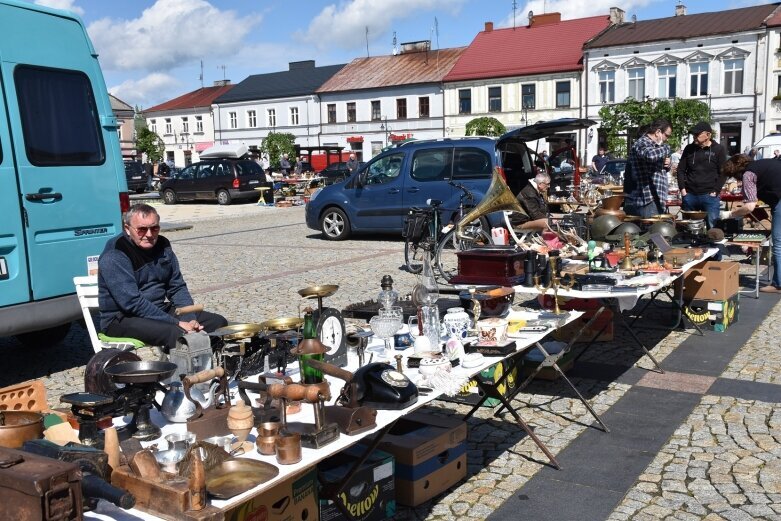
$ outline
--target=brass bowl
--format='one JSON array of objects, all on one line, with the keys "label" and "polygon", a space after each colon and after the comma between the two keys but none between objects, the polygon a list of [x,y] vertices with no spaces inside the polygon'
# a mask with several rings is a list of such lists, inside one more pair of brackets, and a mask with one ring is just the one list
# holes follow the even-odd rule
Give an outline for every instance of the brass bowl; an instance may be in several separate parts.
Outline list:
[{"label": "brass bowl", "polygon": [[284,332],[299,328],[304,324],[304,319],[299,317],[285,317],[268,320],[263,322],[259,326],[264,330],[278,332]]},{"label": "brass bowl", "polygon": [[602,208],[606,210],[619,210],[624,200],[624,194],[615,195],[602,199],[601,204]]},{"label": "brass bowl", "polygon": [[307,287],[298,291],[299,295],[305,298],[322,298],[330,296],[334,294],[338,290],[339,286],[337,285],[317,285],[313,286]]},{"label": "brass bowl", "polygon": [[669,214],[660,214],[652,216],[652,218],[657,219],[661,221],[668,221],[673,222],[675,221],[675,217],[673,215]]},{"label": "brass bowl", "polygon": [[0,447],[13,448],[21,448],[24,442],[42,437],[43,429],[43,415],[37,412],[19,411],[0,411]]},{"label": "brass bowl", "polygon": [[689,220],[701,220],[707,218],[707,212],[703,211],[683,211],[682,209],[681,213],[684,219]]},{"label": "brass bowl", "polygon": [[624,222],[640,222],[642,218],[640,216],[630,215],[625,215],[623,219]]}]

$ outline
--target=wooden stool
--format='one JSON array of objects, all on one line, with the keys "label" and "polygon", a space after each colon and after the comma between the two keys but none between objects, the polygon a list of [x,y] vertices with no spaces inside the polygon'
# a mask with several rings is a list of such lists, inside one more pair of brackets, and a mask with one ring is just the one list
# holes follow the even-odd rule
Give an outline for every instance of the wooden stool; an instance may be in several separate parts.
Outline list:
[{"label": "wooden stool", "polygon": [[257,187],[253,190],[259,191],[260,195],[259,199],[257,203],[258,206],[273,206],[273,203],[266,203],[265,200],[265,192],[266,190],[270,190],[272,188],[266,187]]}]

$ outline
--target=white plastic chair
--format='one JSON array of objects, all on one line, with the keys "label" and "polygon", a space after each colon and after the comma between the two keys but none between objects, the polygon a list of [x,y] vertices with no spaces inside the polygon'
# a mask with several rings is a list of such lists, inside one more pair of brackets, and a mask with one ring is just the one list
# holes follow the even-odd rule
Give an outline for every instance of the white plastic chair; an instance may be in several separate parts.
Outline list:
[{"label": "white plastic chair", "polygon": [[93,311],[97,312],[99,308],[98,301],[98,285],[97,276],[93,275],[91,276],[78,276],[73,279],[77,295],[83,316],[93,349],[96,353],[105,348],[116,348],[125,350],[138,348],[147,345],[141,340],[130,338],[120,338],[110,337],[102,333],[98,333],[95,324],[95,320],[92,313]]}]

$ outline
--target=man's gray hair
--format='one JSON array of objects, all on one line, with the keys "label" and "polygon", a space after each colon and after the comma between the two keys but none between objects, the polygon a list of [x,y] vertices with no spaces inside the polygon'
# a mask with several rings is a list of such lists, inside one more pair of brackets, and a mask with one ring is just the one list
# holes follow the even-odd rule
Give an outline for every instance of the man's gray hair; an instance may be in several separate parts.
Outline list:
[{"label": "man's gray hair", "polygon": [[534,180],[536,184],[545,183],[549,185],[551,181],[550,177],[547,173],[541,172],[536,174]]},{"label": "man's gray hair", "polygon": [[142,216],[142,217],[146,217],[152,214],[158,217],[159,221],[159,215],[155,208],[147,204],[143,203],[139,203],[132,206],[125,214],[123,220],[125,225],[130,225],[132,217],[138,214]]}]

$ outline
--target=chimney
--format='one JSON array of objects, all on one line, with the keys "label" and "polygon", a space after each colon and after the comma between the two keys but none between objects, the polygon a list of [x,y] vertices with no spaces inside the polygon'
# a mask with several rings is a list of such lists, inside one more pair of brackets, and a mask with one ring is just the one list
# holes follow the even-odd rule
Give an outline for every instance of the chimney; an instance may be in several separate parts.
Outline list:
[{"label": "chimney", "polygon": [[424,40],[420,41],[400,43],[400,50],[399,54],[407,54],[421,52],[426,52],[430,50],[431,46],[430,40]]},{"label": "chimney", "polygon": [[529,27],[533,27],[552,24],[561,22],[561,13],[555,12],[551,13],[546,13],[538,15],[534,15],[531,17]]},{"label": "chimney", "polygon": [[686,6],[679,2],[676,6],[675,9],[675,16],[684,16],[687,14],[686,10]]},{"label": "chimney", "polygon": [[303,60],[305,61],[289,62],[289,71],[297,70],[306,69],[311,69],[315,68],[315,60]]},{"label": "chimney", "polygon": [[609,17],[611,25],[619,25],[624,23],[625,17],[625,11],[617,7],[611,7]]},{"label": "chimney", "polygon": [[212,83],[214,87],[219,87],[226,86],[231,84],[231,80],[227,79],[223,79],[225,80],[216,80]]},{"label": "chimney", "polygon": [[485,22],[485,25],[484,32],[492,32],[493,30],[493,22]]}]

